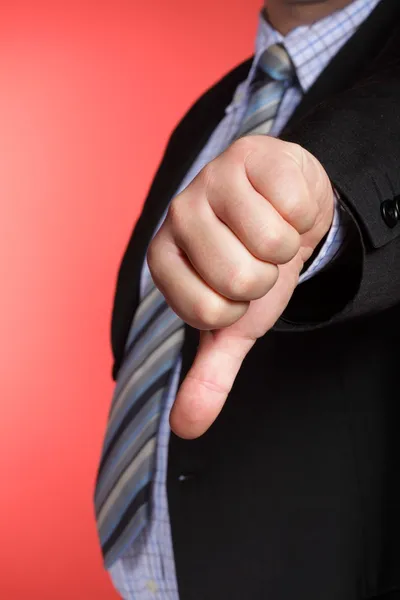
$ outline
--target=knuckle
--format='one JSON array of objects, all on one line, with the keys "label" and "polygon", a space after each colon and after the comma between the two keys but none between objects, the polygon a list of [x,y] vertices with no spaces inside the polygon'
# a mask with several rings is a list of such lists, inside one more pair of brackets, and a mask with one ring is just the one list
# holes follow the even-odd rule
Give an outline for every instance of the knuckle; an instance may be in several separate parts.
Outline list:
[{"label": "knuckle", "polygon": [[301,238],[299,233],[292,227],[290,232],[285,238],[280,249],[281,259],[282,264],[291,260],[298,252],[300,248],[301,242]]},{"label": "knuckle", "polygon": [[236,140],[232,143],[228,149],[228,151],[232,156],[236,157],[236,156],[242,159],[251,152],[255,151],[254,150],[254,141],[249,136],[245,136]]},{"label": "knuckle", "polygon": [[317,214],[316,206],[312,203],[310,199],[303,199],[293,202],[288,208],[288,220],[296,226],[297,231],[301,234],[310,230],[313,226],[316,220]]},{"label": "knuckle", "polygon": [[318,208],[317,204],[313,199],[315,195],[311,190],[307,175],[309,171],[309,166],[312,155],[306,151],[303,147],[295,143],[288,142],[285,154],[288,160],[286,164],[285,173],[287,180],[291,181],[285,209],[288,221],[295,227],[300,234],[304,233],[311,229],[314,225],[318,215]]},{"label": "knuckle", "polygon": [[251,271],[251,269],[238,270],[232,277],[229,283],[229,293],[232,299],[246,301],[253,299],[254,295],[257,294],[259,286],[259,281],[255,273]]},{"label": "knuckle", "polygon": [[268,261],[280,254],[284,240],[281,232],[276,228],[272,227],[267,231],[262,231],[259,237],[255,242],[256,249],[258,254],[262,260]]},{"label": "knuckle", "polygon": [[288,158],[295,162],[296,165],[302,170],[304,165],[305,155],[305,150],[300,144],[292,142],[285,142],[285,144],[287,151]]},{"label": "knuckle", "polygon": [[269,263],[261,265],[257,272],[250,273],[244,276],[243,275],[239,275],[233,279],[230,285],[230,297],[236,301],[249,302],[261,298],[273,287],[277,280],[279,272],[277,266]]},{"label": "knuckle", "polygon": [[196,319],[204,329],[214,329],[219,327],[222,311],[222,306],[218,299],[218,298],[211,296],[207,298],[201,298],[194,302],[192,307],[193,313]]}]

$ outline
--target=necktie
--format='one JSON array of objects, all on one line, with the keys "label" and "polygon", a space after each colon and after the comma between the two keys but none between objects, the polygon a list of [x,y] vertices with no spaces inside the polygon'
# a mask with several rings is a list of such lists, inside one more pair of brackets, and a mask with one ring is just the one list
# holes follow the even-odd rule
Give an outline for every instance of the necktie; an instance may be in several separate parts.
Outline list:
[{"label": "necktie", "polygon": [[[95,507],[98,530],[106,567],[110,567],[129,544],[131,544],[146,526],[151,516],[151,486],[155,462],[157,433],[165,397],[183,342],[185,325],[167,304],[163,296],[150,280],[133,320],[125,350],[125,355],[113,396],[97,479],[95,495]],[[290,60],[282,46],[274,46],[262,55],[252,88],[252,96],[238,136],[254,132],[268,133],[292,71]]]},{"label": "necktie", "polygon": [[127,545],[137,537],[146,525],[150,517],[151,480],[154,467],[157,432],[165,393],[183,343],[184,326],[182,321],[167,304],[161,293],[151,281],[134,317],[127,343],[124,361],[120,371],[111,406],[96,485],[95,502],[97,524],[106,567],[110,567]]},{"label": "necktie", "polygon": [[285,91],[292,81],[295,74],[294,68],[289,56],[282,44],[275,44],[267,49],[260,57],[255,78],[250,91],[250,101],[236,138],[246,135],[264,134],[268,134],[276,116]]}]

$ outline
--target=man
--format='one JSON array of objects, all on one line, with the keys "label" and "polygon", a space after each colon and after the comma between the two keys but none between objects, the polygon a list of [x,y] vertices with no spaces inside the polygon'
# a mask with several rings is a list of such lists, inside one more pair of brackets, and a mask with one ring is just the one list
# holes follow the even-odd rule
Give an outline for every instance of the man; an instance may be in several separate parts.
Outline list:
[{"label": "man", "polygon": [[255,56],[232,71],[193,106],[173,134],[128,247],[119,274],[113,317],[114,375],[117,381],[97,482],[96,513],[105,563],[117,588],[125,599],[214,600],[351,600],[400,598],[400,571],[397,408],[400,331],[400,3],[395,0],[317,1],[269,0],[261,14]]}]

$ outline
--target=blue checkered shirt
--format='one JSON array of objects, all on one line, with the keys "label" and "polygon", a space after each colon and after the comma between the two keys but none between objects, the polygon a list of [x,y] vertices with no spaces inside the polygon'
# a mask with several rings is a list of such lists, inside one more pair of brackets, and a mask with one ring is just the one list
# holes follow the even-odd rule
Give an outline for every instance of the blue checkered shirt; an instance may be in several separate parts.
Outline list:
[{"label": "blue checkered shirt", "polygon": [[[300,85],[289,88],[286,92],[269,135],[278,136],[303,96],[315,81],[326,66],[379,2],[379,0],[356,0],[345,8],[311,25],[300,26],[283,37],[266,22],[261,12],[256,42],[255,56],[247,79],[238,86],[231,103],[226,109],[224,118],[214,131],[205,147],[186,175],[176,193],[181,193],[205,165],[226,149],[234,138],[247,108],[249,87],[254,77],[260,56],[272,44],[283,42],[295,66]],[[157,448],[152,505],[152,519],[150,525],[112,567],[110,573],[115,586],[125,600],[179,600],[175,568],[167,499],[166,484],[169,436],[169,415],[177,390],[181,367],[180,357],[176,365],[157,437]],[[327,238],[315,261],[301,277],[300,283],[318,272],[332,260],[343,245],[346,233],[346,217],[336,203],[333,223]],[[145,262],[142,269],[141,290],[142,297],[151,276]]]}]

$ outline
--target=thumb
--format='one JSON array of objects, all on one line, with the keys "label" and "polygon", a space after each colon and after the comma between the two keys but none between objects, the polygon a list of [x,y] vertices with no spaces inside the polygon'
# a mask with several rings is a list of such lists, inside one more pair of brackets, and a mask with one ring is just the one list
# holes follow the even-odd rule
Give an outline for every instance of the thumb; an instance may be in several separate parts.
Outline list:
[{"label": "thumb", "polygon": [[279,317],[286,306],[296,286],[303,261],[299,253],[289,263],[279,266],[279,277],[272,289],[263,297],[250,303],[247,312],[235,323],[225,328],[200,332],[200,342],[195,359],[178,392],[170,417],[171,428],[178,436],[188,439],[199,437],[209,428],[222,409],[244,359],[258,339],[270,329]]},{"label": "thumb", "polygon": [[170,417],[171,429],[182,438],[191,439],[201,436],[210,426],[217,417],[221,410],[234,383],[235,379],[245,357],[257,340],[231,331],[231,327],[227,328],[200,332],[200,342],[195,359],[178,392]]}]

